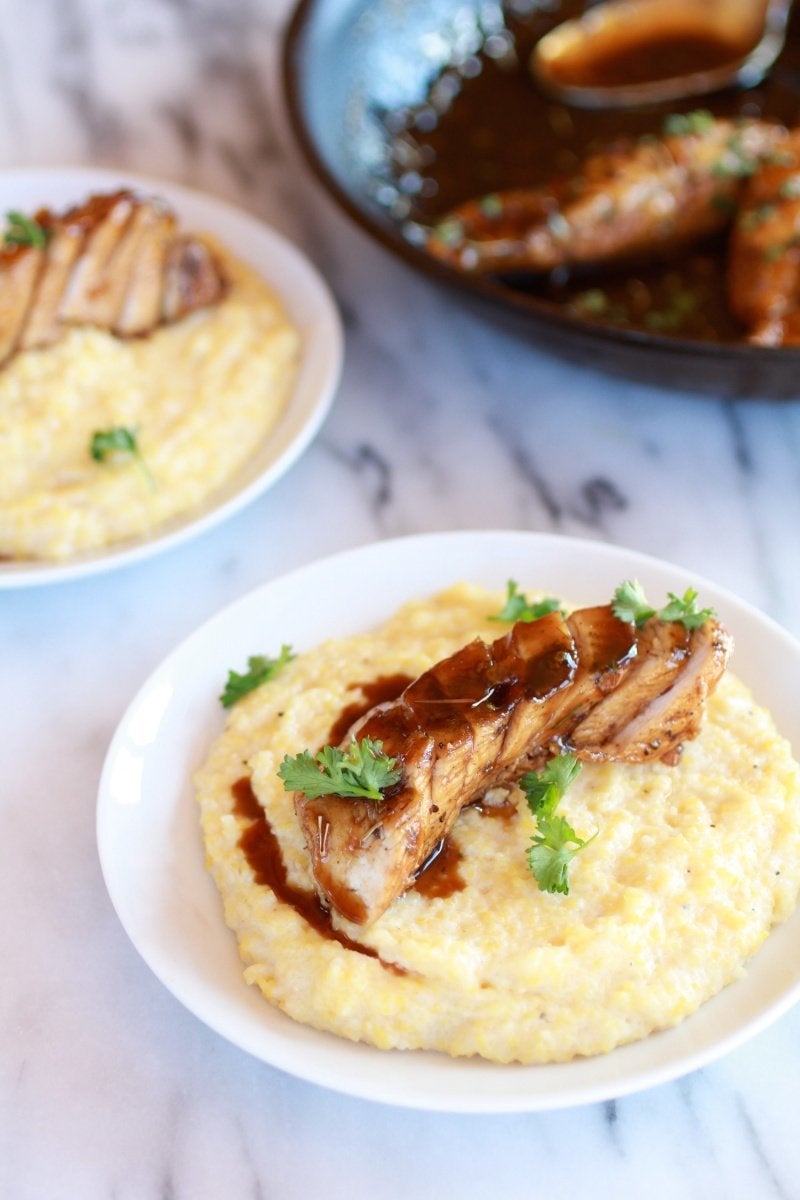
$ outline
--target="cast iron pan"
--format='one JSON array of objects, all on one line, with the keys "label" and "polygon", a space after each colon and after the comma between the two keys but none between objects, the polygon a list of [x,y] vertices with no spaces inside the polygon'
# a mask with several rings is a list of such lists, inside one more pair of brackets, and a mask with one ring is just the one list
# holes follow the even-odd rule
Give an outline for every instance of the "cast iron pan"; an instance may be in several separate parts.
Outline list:
[{"label": "cast iron pan", "polygon": [[[569,110],[540,93],[525,65],[532,45],[548,28],[585,7],[579,0],[564,0],[543,10],[532,0],[502,5],[485,0],[300,0],[287,28],[283,51],[283,79],[290,122],[302,152],[323,187],[364,232],[433,283],[453,290],[491,321],[499,321],[554,352],[601,370],[661,386],[728,396],[770,399],[800,397],[800,348],[755,347],[746,344],[724,308],[725,237],[719,237],[670,262],[642,264],[621,271],[562,280],[484,278],[457,271],[433,259],[414,239],[417,228],[463,198],[541,181],[579,161],[582,155],[619,137],[660,131],[667,113],[703,107],[721,115],[768,117],[794,125],[800,114],[800,10],[796,10],[782,55],[760,88],[722,92],[698,102],[617,112]],[[675,329],[666,318],[652,329],[585,315],[576,299],[601,288],[613,295],[630,289],[633,281],[651,297],[654,314],[669,317],[669,297],[690,290],[695,297],[693,315]]]}]

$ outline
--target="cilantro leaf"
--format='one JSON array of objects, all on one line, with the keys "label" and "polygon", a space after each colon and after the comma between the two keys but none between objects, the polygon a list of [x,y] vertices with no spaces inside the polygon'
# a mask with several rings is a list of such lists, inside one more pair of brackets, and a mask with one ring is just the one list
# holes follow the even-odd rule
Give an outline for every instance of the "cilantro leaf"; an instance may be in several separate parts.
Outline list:
[{"label": "cilantro leaf", "polygon": [[651,617],[656,615],[655,610],[648,605],[643,589],[637,580],[628,580],[621,583],[614,593],[612,601],[612,611],[617,618],[623,621],[632,622],[638,626],[642,625]]},{"label": "cilantro leaf", "polygon": [[153,477],[139,449],[136,430],[125,426],[116,426],[105,430],[97,431],[92,435],[89,448],[91,458],[100,463],[104,463],[118,456],[128,456],[134,460],[150,484],[154,486]]},{"label": "cilantro leaf", "polygon": [[695,604],[698,594],[696,590],[688,587],[681,598],[668,591],[669,603],[658,612],[661,619],[669,621],[681,622],[687,629],[695,629],[700,627],[715,614],[712,608],[697,609]]},{"label": "cilantro leaf", "polygon": [[504,212],[504,206],[502,198],[496,193],[491,193],[483,196],[478,203],[481,214],[491,219],[501,217]]},{"label": "cilantro leaf", "polygon": [[93,434],[90,445],[90,451],[92,458],[99,462],[103,462],[111,455],[115,453],[137,454],[138,450],[135,431],[127,427],[119,426],[102,431],[98,431]]},{"label": "cilantro leaf", "polygon": [[6,245],[29,246],[44,249],[50,235],[50,231],[41,225],[33,218],[27,216],[17,211],[9,211],[6,215],[8,226],[3,239]]},{"label": "cilantro leaf", "polygon": [[535,816],[544,815],[552,815],[559,801],[581,770],[581,764],[573,754],[567,753],[552,757],[541,772],[528,772],[519,781],[519,785],[525,794],[529,809]]},{"label": "cilantro leaf", "polygon": [[699,109],[684,113],[674,113],[667,116],[663,124],[663,133],[667,136],[681,136],[691,134],[700,134],[707,131],[715,125],[715,118],[709,110]]},{"label": "cilantro leaf", "polygon": [[507,584],[507,595],[505,605],[499,613],[491,616],[491,620],[514,622],[520,621],[531,622],[560,609],[560,601],[550,596],[539,601],[529,601],[524,593],[519,592],[517,582],[510,579]]},{"label": "cilantro leaf", "polygon": [[688,587],[681,598],[674,593],[668,592],[669,603],[658,611],[651,608],[647,602],[642,588],[637,580],[623,582],[616,590],[612,600],[612,611],[620,620],[633,622],[640,627],[651,617],[656,616],[662,620],[680,623],[690,630],[698,628],[715,615],[713,608],[696,609],[697,590]]},{"label": "cilantro leaf", "polygon": [[283,643],[278,659],[273,659],[260,655],[248,657],[248,672],[240,674],[230,669],[225,686],[219,698],[223,707],[230,707],[249,692],[274,679],[283,666],[295,657],[289,645]]},{"label": "cilantro leaf", "polygon": [[366,738],[360,742],[354,739],[345,751],[326,745],[315,755],[306,750],[295,756],[286,755],[278,771],[286,790],[301,792],[310,799],[325,795],[382,800],[384,791],[400,779],[401,771],[396,768],[396,759],[384,755],[382,742]]},{"label": "cilantro leaf", "polygon": [[537,818],[538,830],[528,851],[529,865],[541,891],[564,894],[569,894],[568,868],[572,858],[594,838],[580,839],[564,816],[540,814]]},{"label": "cilantro leaf", "polygon": [[572,753],[565,753],[550,760],[541,772],[529,772],[520,779],[519,784],[525,794],[528,805],[537,822],[537,830],[528,851],[528,863],[541,891],[565,894],[569,893],[568,870],[570,861],[591,839],[581,840],[566,819],[555,812],[562,797],[581,770],[581,764]]},{"label": "cilantro leaf", "polygon": [[457,218],[451,217],[444,220],[435,226],[434,233],[447,248],[454,249],[459,247],[464,243],[465,237],[465,230],[463,222]]}]

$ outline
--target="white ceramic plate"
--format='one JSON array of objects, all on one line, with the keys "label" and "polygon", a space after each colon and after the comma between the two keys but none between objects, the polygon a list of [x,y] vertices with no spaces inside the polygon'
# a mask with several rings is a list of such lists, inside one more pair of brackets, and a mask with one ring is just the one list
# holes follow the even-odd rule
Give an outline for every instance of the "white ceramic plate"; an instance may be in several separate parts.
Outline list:
[{"label": "white ceramic plate", "polygon": [[697,585],[703,605],[712,604],[736,637],[735,670],[773,711],[780,729],[800,747],[800,714],[796,702],[800,647],[784,630],[740,600],[680,568],[609,545],[528,533],[480,532],[427,535],[375,544],[316,563],[259,588],[206,623],[167,658],[134,699],[112,742],[102,776],[98,810],[98,841],[105,880],[121,921],[146,962],[171,992],[206,1024],[254,1056],[305,1079],[358,1096],[425,1109],[480,1112],[549,1109],[615,1097],[680,1076],[725,1053],[783,1013],[800,995],[800,912],[773,933],[751,963],[747,974],[678,1027],[600,1057],[541,1067],[501,1066],[421,1052],[384,1052],[295,1024],[244,983],[235,940],[224,924],[220,898],[204,867],[198,815],[189,779],[224,723],[217,697],[228,671],[254,653],[265,652],[264,630],[302,652],[327,637],[359,632],[383,621],[404,601],[464,579],[502,590],[508,578],[583,605],[603,602],[623,579],[637,576],[652,599]]},{"label": "white ceramic plate", "polygon": [[0,562],[0,589],[60,582],[130,564],[202,533],[247,505],[286,472],[314,437],[330,407],[340,375],[343,351],[343,337],[339,316],[326,284],[301,252],[279,234],[249,214],[208,195],[167,182],[116,170],[69,168],[0,171],[0,214],[15,209],[28,212],[45,205],[58,209],[77,203],[92,193],[126,186],[165,198],[172,205],[186,230],[212,233],[234,253],[252,266],[277,293],[302,336],[302,355],[298,377],[283,415],[253,456],[238,474],[199,508],[164,525],[152,535],[61,563]]}]

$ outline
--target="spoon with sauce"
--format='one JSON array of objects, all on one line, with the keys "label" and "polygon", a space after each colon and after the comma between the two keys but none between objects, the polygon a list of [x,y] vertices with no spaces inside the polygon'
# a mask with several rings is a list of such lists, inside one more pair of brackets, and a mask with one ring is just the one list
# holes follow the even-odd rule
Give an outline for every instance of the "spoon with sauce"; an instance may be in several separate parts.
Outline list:
[{"label": "spoon with sauce", "polygon": [[531,71],[543,88],[564,102],[577,107],[620,108],[672,101],[710,93],[730,86],[751,87],[759,83],[772,66],[783,46],[791,0],[607,0],[577,19],[565,21],[540,39],[531,57]]}]

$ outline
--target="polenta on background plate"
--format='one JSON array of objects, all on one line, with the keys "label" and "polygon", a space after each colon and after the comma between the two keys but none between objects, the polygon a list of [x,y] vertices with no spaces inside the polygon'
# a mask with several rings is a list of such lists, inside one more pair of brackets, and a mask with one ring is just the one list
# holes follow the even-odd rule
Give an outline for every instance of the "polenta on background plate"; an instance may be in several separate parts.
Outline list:
[{"label": "polenta on background plate", "polygon": [[[120,339],[105,330],[77,327],[49,348],[18,353],[0,372],[0,446],[4,467],[0,480],[0,556],[15,559],[63,560],[158,530],[169,519],[195,509],[237,472],[279,419],[297,374],[300,336],[273,292],[259,275],[210,238],[204,237],[220,260],[230,285],[222,301],[140,338]],[[118,427],[135,432],[139,455],[100,463],[90,453],[93,434]]]}]

